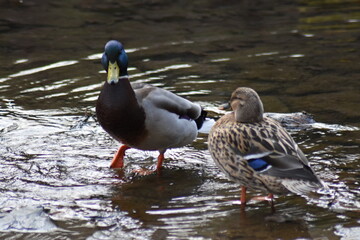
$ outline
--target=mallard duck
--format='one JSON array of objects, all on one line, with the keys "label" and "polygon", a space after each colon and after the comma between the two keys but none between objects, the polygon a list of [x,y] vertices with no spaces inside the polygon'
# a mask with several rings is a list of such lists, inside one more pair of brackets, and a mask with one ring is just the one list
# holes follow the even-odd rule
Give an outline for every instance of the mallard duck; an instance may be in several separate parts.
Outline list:
[{"label": "mallard duck", "polygon": [[273,194],[279,194],[291,192],[301,194],[320,188],[324,185],[310,166],[307,159],[296,143],[286,130],[275,120],[263,116],[263,105],[257,93],[252,88],[239,87],[231,94],[230,105],[233,111],[221,117],[214,125],[210,131],[208,138],[209,148],[210,153],[216,164],[227,176],[230,179],[241,184],[242,188],[241,199],[241,204],[245,205],[246,201],[246,188],[263,190],[269,193],[269,197],[272,201]]},{"label": "mallard duck", "polygon": [[159,151],[157,166],[158,172],[162,166],[165,151],[170,148],[175,148],[184,146],[192,142],[197,136],[198,130],[201,126],[206,116],[206,112],[202,110],[201,106],[193,103],[166,90],[146,84],[140,83],[130,83],[127,70],[128,62],[128,58],[123,45],[114,39],[106,43],[104,52],[101,61],[102,65],[107,72],[107,79],[102,88],[96,104],[96,112],[97,118],[100,124],[107,133],[115,139],[123,144],[115,155],[110,166],[112,168],[123,168],[124,164],[123,158],[127,149],[132,148],[143,150],[155,150]]}]

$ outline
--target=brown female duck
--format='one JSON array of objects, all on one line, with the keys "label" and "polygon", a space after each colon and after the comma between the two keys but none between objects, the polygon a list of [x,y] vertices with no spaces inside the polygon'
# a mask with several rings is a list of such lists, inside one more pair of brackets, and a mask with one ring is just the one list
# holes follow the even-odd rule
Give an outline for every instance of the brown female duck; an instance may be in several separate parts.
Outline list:
[{"label": "brown female duck", "polygon": [[241,202],[244,206],[246,202],[246,188],[263,190],[271,194],[269,196],[272,200],[273,194],[279,194],[291,192],[300,194],[305,193],[323,186],[322,182],[317,176],[309,165],[308,160],[293,139],[281,125],[276,121],[267,117],[263,117],[263,105],[258,95],[253,89],[242,87],[237,89],[231,94],[230,104],[233,112],[225,115],[218,120],[211,129],[208,139],[210,152],[212,157],[219,168],[232,180],[241,184],[242,188]]},{"label": "brown female duck", "polygon": [[105,46],[105,51],[103,54],[101,62],[104,68],[107,72],[107,77],[97,101],[96,110],[96,114],[99,122],[103,129],[111,135],[116,140],[124,144],[118,151],[114,157],[111,164],[111,168],[122,168],[124,164],[123,159],[127,148],[134,148],[142,150],[156,150],[160,153],[158,159],[157,166],[157,170],[161,169],[166,149],[181,147],[191,143],[197,136],[198,130],[201,126],[206,114],[198,104],[195,104],[168,91],[146,84],[139,83],[135,84],[130,83],[127,71],[128,59],[127,55],[121,43],[112,39]]}]

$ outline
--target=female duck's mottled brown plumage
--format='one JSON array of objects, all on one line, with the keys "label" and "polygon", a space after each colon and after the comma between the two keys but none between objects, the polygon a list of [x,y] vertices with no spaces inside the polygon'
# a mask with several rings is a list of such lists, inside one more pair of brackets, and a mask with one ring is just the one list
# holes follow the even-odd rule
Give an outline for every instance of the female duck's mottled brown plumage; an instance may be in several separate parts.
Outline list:
[{"label": "female duck's mottled brown plumage", "polygon": [[[258,95],[253,89],[247,88],[237,88],[233,93],[231,97],[230,102],[233,112],[225,115],[216,122],[209,134],[209,150],[213,159],[219,168],[232,180],[239,183],[244,187],[254,189],[259,189],[271,193],[279,194],[288,192],[301,193],[305,193],[315,189],[321,187],[322,183],[309,165],[308,161],[293,139],[281,125],[271,118],[263,117],[263,105]],[[246,200],[242,197],[242,204]]]}]

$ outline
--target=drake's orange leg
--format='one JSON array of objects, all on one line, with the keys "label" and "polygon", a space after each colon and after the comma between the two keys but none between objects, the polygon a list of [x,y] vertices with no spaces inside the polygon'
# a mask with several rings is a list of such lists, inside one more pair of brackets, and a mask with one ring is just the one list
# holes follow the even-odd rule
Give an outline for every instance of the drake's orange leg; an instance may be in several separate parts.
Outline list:
[{"label": "drake's orange leg", "polygon": [[164,153],[160,153],[157,160],[159,161],[157,161],[157,165],[156,169],[157,173],[160,173],[160,169],[161,170],[164,158]]},{"label": "drake's orange leg", "polygon": [[241,189],[241,195],[240,202],[242,206],[245,206],[246,204],[246,187],[242,186]]},{"label": "drake's orange leg", "polygon": [[125,151],[130,148],[130,147],[126,145],[122,145],[118,150],[114,157],[113,157],[112,161],[110,165],[110,168],[123,168],[124,164],[124,160],[123,160],[125,155]]}]

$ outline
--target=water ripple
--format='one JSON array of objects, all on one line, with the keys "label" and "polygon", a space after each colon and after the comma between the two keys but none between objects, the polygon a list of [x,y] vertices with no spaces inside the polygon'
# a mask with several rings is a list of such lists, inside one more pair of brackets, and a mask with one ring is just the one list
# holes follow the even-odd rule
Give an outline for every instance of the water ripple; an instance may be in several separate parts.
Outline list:
[{"label": "water ripple", "polygon": [[63,67],[75,64],[79,62],[80,61],[74,60],[70,60],[66,61],[62,61],[54,63],[44,66],[26,70],[21,71],[17,73],[9,75],[9,78],[13,78],[23,76],[28,75],[55,68]]}]

